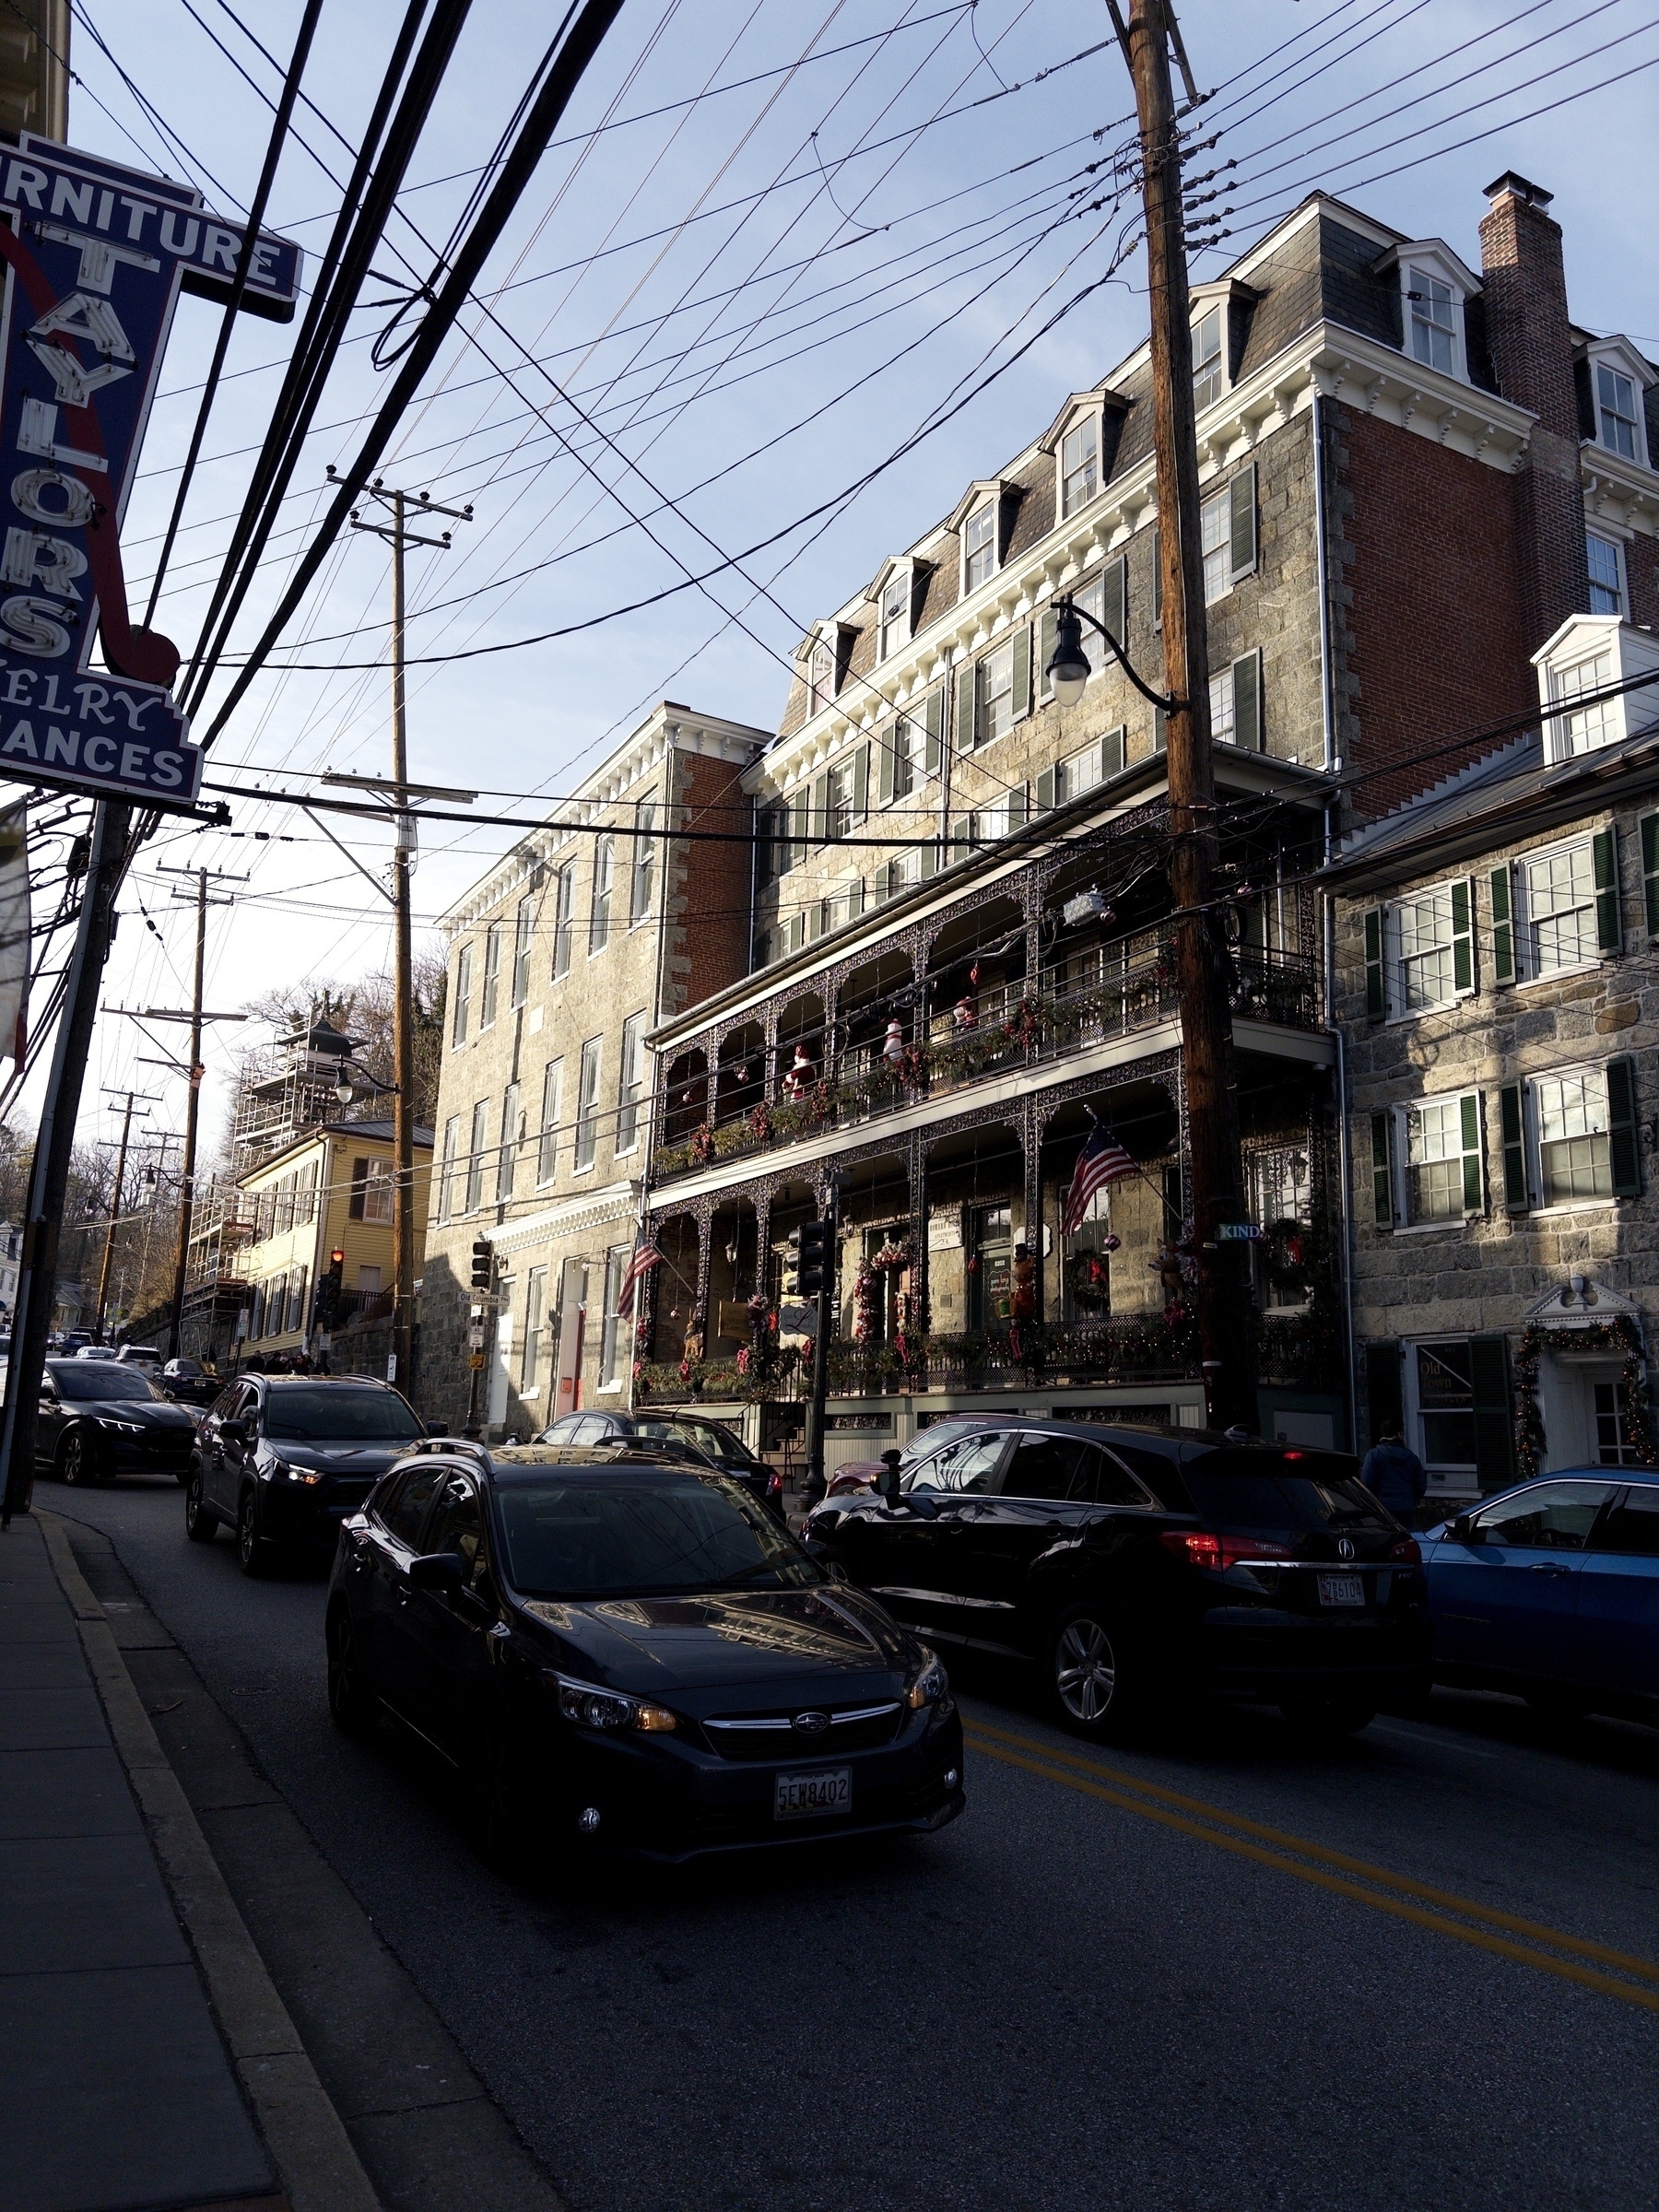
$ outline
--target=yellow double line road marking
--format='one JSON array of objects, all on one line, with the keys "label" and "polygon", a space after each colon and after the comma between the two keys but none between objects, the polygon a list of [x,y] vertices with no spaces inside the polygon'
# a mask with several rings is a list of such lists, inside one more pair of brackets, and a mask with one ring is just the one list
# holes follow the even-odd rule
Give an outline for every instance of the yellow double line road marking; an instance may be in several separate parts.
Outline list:
[{"label": "yellow double line road marking", "polygon": [[1417,1925],[1643,2008],[1659,2013],[1659,1964],[1459,1897],[1084,1757],[963,1715],[967,1740],[976,1752]]}]

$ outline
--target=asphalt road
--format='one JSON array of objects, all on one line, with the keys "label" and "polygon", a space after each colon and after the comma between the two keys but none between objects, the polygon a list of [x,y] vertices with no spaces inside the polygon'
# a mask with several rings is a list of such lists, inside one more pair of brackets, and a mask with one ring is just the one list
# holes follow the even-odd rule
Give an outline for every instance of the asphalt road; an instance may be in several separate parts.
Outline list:
[{"label": "asphalt road", "polygon": [[1509,1700],[1438,1696],[1429,1722],[1386,1719],[1333,1753],[1302,1751],[1269,1715],[1229,1717],[1156,1751],[1092,1753],[1045,1723],[1017,1679],[958,1676],[971,1736],[968,1815],[930,1841],[596,1884],[578,1894],[512,1889],[480,1864],[456,1806],[407,1759],[339,1737],[324,1705],[323,1578],[245,1581],[229,1544],[188,1546],[175,1485],[78,1492],[44,1482],[38,1501],[107,1533],[132,1578],[576,2212],[1065,2212],[1373,2207],[1592,2208],[1653,2206],[1659,2021],[1659,1733],[1590,1721],[1556,1743]]}]

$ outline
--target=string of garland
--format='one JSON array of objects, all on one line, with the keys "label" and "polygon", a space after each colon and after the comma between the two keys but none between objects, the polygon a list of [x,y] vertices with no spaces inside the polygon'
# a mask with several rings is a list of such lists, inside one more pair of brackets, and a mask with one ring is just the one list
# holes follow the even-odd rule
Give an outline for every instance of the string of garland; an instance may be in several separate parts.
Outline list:
[{"label": "string of garland", "polygon": [[1626,1441],[1635,1449],[1641,1465],[1659,1465],[1659,1447],[1640,1330],[1632,1315],[1616,1315],[1608,1320],[1566,1329],[1531,1324],[1523,1333],[1514,1359],[1515,1401],[1514,1428],[1517,1474],[1525,1480],[1538,1475],[1547,1439],[1540,1407],[1538,1383],[1542,1355],[1548,1349],[1620,1353],[1622,1360],[1619,1382]]}]

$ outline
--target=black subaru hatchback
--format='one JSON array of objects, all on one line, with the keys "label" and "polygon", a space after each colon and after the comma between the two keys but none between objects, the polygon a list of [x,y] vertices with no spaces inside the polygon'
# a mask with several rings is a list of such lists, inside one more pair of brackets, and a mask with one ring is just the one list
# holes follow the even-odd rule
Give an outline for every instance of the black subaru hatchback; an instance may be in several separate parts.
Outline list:
[{"label": "black subaru hatchback", "polygon": [[1350,1456],[1185,1429],[1030,1421],[953,1435],[877,1493],[827,1500],[807,1518],[807,1549],[845,1571],[930,1641],[1037,1663],[1058,1719],[1081,1734],[1105,1737],[1169,1701],[1206,1695],[1278,1705],[1296,1722],[1324,1734],[1364,1727],[1382,1701],[1427,1690],[1431,1645],[1418,1545],[1359,1482]]},{"label": "black subaru hatchback", "polygon": [[329,1698],[337,1723],[355,1731],[382,1708],[422,1737],[477,1787],[497,1842],[521,1860],[595,1845],[664,1861],[820,1839],[941,1829],[963,1809],[961,1725],[941,1663],[877,1602],[812,1559],[744,1486],[720,1472],[622,1443],[599,1455],[576,1446],[481,1447],[443,1442],[408,1453],[343,1524],[326,1608]]}]

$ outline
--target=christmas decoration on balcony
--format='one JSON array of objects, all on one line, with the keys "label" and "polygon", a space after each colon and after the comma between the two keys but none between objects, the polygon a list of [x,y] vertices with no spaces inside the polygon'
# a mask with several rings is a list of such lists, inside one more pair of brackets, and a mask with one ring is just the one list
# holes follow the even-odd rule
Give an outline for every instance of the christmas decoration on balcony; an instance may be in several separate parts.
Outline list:
[{"label": "christmas decoration on balcony", "polygon": [[693,1132],[688,1143],[692,1165],[704,1167],[712,1163],[716,1156],[715,1134],[707,1124],[702,1124]]},{"label": "christmas decoration on balcony", "polygon": [[800,1103],[815,1085],[817,1078],[816,1067],[803,1042],[794,1046],[792,1065],[784,1076],[782,1087],[791,1102]]},{"label": "christmas decoration on balcony", "polygon": [[1103,1240],[1096,1250],[1075,1253],[1065,1262],[1065,1279],[1074,1304],[1084,1311],[1105,1311],[1110,1309],[1110,1270],[1107,1253],[1120,1247],[1120,1240],[1114,1234]]},{"label": "christmas decoration on balcony", "polygon": [[1312,1236],[1310,1225],[1286,1216],[1265,1225],[1261,1250],[1263,1272],[1277,1303],[1283,1304],[1306,1298],[1312,1288],[1313,1273],[1312,1263]]},{"label": "christmas decoration on balcony", "polygon": [[971,995],[965,994],[954,1006],[952,1018],[955,1031],[959,1035],[975,1030],[978,1027],[977,1004]]}]

